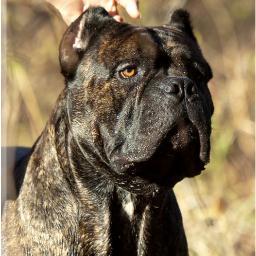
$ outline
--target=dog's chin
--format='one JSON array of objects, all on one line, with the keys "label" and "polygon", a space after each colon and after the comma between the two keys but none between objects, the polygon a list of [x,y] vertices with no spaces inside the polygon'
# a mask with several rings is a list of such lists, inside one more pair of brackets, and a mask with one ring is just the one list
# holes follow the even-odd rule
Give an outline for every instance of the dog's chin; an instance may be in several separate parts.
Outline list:
[{"label": "dog's chin", "polygon": [[206,163],[200,159],[200,145],[199,134],[196,128],[188,121],[185,120],[180,122],[169,132],[153,155],[149,160],[133,165],[132,170],[133,175],[139,177],[149,183],[153,183],[160,187],[165,187],[169,188],[174,186],[178,182],[187,177],[193,177],[200,174],[205,168]]}]

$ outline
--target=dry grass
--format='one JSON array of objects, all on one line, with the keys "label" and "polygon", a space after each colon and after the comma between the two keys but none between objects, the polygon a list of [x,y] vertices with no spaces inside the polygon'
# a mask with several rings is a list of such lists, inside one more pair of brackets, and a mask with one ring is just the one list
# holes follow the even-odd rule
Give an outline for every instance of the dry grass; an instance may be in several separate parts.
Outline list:
[{"label": "dry grass", "polygon": [[[213,68],[214,78],[209,85],[214,99],[215,107],[215,114],[213,120],[212,152],[211,161],[207,169],[200,177],[185,180],[176,186],[175,189],[183,214],[191,255],[210,256],[241,256],[254,255],[254,118],[254,41],[253,37],[254,25],[253,1],[225,0],[158,1],[159,7],[157,11],[154,0],[141,1],[142,18],[141,24],[161,24],[168,15],[169,7],[184,5],[191,13],[196,33],[205,55]],[[36,2],[22,1],[9,1],[7,12],[7,85],[4,89],[4,107],[3,116],[7,126],[6,145],[31,145],[42,129],[52,107],[63,85],[63,79],[59,73],[57,46],[65,27],[46,5]]]}]

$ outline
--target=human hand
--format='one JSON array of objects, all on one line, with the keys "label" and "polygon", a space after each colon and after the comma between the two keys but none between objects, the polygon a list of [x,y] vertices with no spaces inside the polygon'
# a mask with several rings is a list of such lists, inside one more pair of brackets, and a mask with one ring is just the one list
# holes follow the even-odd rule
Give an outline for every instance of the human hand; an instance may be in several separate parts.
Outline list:
[{"label": "human hand", "polygon": [[68,25],[78,17],[83,11],[92,6],[100,6],[105,8],[113,18],[120,22],[122,19],[118,12],[117,7],[119,5],[123,7],[124,7],[127,12],[132,18],[136,18],[140,17],[140,13],[138,9],[138,0],[72,0],[68,1],[62,0],[45,0],[50,3],[57,8],[60,12],[63,18]]}]

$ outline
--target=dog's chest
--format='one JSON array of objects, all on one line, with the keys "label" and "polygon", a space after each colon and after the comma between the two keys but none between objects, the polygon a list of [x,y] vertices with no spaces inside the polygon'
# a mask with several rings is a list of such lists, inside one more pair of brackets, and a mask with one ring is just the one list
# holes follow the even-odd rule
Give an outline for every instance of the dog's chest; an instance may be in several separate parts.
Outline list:
[{"label": "dog's chest", "polygon": [[145,242],[147,239],[145,231],[148,225],[149,208],[144,203],[143,206],[134,199],[128,192],[127,194],[118,195],[114,195],[112,202],[100,202],[98,206],[92,206],[91,203],[87,205],[85,213],[81,217],[78,227],[79,229],[77,239],[77,250],[87,255],[97,255],[102,256],[113,255],[144,255],[143,251],[145,250]]},{"label": "dog's chest", "polygon": [[122,208],[124,212],[127,216],[130,221],[133,219],[134,213],[134,203],[131,197],[131,194],[127,194],[125,198],[122,201]]}]

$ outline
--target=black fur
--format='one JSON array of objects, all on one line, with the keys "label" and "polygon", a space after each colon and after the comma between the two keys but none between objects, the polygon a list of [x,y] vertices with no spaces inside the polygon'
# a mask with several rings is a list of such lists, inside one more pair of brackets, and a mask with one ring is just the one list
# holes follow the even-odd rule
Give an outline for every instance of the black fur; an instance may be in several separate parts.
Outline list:
[{"label": "black fur", "polygon": [[[173,13],[170,23],[164,26],[147,28],[133,26],[116,22],[101,8],[93,8],[82,14],[68,29],[64,35],[60,47],[60,64],[66,85],[42,134],[34,146],[26,166],[26,172],[17,201],[7,204],[4,219],[4,252],[8,255],[81,255],[113,256],[126,255],[174,255],[178,256],[189,255],[180,212],[172,188],[180,180],[200,174],[209,160],[210,150],[211,118],[213,111],[213,105],[207,83],[212,76],[210,67],[203,57],[192,30],[187,12],[180,10]],[[131,77],[125,78],[122,72],[131,72],[135,71]]]}]

